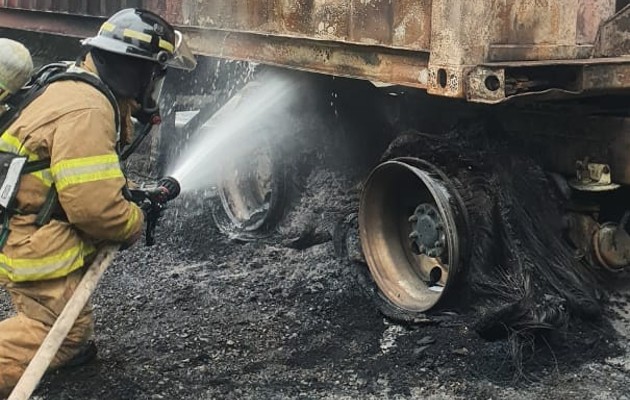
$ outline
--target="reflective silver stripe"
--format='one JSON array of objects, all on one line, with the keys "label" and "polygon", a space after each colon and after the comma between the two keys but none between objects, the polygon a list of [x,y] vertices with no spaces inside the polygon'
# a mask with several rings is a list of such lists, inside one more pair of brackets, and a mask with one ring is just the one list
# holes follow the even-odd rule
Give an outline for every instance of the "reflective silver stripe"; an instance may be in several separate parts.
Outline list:
[{"label": "reflective silver stripe", "polygon": [[112,163],[80,166],[55,170],[55,178],[58,180],[64,180],[85,175],[104,172],[107,171],[120,168],[119,162],[114,162]]},{"label": "reflective silver stripe", "polygon": [[120,167],[118,155],[114,153],[110,154],[63,160],[52,166],[52,172],[57,189],[61,191],[68,186],[97,181],[124,177]]}]

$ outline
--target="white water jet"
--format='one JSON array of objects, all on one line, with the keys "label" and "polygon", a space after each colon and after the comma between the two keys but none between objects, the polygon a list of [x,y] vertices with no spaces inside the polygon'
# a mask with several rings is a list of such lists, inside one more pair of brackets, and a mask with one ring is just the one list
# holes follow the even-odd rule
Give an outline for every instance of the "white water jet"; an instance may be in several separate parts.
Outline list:
[{"label": "white water jet", "polygon": [[282,140],[289,129],[278,119],[287,114],[279,114],[284,108],[296,99],[298,84],[290,78],[281,76],[268,76],[260,81],[249,82],[238,94],[232,98],[199,129],[195,136],[171,167],[168,174],[179,181],[183,192],[187,192],[207,188],[216,182],[222,165],[235,159],[247,162],[246,156],[265,142],[272,143]]}]

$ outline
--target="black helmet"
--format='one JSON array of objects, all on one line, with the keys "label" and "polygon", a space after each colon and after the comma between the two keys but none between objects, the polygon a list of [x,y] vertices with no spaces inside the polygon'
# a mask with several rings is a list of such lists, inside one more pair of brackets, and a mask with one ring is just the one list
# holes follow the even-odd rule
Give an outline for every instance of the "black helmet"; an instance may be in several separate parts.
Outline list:
[{"label": "black helmet", "polygon": [[137,9],[124,9],[111,16],[101,27],[97,35],[86,39],[82,42],[91,54],[100,77],[118,98],[135,98],[142,108],[135,117],[140,118],[148,117],[158,111],[158,101],[167,67],[191,70],[197,65],[194,57],[184,42],[182,34],[174,29],[171,25],[159,16],[149,11]]},{"label": "black helmet", "polygon": [[156,14],[146,10],[136,9],[125,9],[116,13],[103,24],[96,36],[83,40],[83,45],[127,56],[150,60],[165,66],[191,70],[195,68],[196,62],[185,42],[181,33],[177,31],[166,21]]}]

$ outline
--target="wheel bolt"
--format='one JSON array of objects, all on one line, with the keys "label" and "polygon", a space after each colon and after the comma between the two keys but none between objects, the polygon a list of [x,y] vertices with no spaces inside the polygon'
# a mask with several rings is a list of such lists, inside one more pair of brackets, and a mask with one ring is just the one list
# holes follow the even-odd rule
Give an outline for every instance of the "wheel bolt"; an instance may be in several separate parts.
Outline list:
[{"label": "wheel bolt", "polygon": [[413,240],[414,239],[418,238],[419,235],[418,234],[416,231],[414,231],[409,234],[409,238]]},{"label": "wheel bolt", "polygon": [[413,215],[409,217],[408,221],[414,223],[418,221],[418,219],[417,215]]}]

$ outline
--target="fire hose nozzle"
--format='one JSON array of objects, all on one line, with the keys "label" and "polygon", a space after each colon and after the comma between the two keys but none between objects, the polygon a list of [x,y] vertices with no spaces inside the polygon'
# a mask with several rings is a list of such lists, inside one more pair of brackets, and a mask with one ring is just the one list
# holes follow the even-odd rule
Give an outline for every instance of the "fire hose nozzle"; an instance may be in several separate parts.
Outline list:
[{"label": "fire hose nozzle", "polygon": [[181,191],[181,187],[178,181],[172,177],[168,176],[161,178],[158,182],[158,188],[160,188],[163,194],[164,198],[164,202],[172,201],[179,195]]},{"label": "fire hose nozzle", "polygon": [[180,194],[181,188],[179,183],[174,177],[164,177],[159,180],[156,186],[148,189],[140,189],[126,190],[125,195],[128,200],[132,201],[139,205],[145,212],[146,218],[146,243],[149,247],[154,244],[154,232],[163,211],[166,207],[166,203],[175,199]]},{"label": "fire hose nozzle", "polygon": [[171,201],[175,199],[180,193],[181,188],[177,180],[171,177],[164,177],[158,181],[156,186],[150,189],[144,191],[146,198],[153,204],[162,206]]}]

